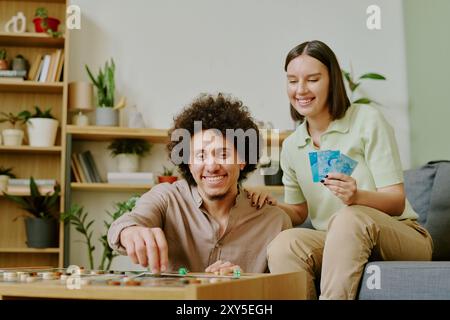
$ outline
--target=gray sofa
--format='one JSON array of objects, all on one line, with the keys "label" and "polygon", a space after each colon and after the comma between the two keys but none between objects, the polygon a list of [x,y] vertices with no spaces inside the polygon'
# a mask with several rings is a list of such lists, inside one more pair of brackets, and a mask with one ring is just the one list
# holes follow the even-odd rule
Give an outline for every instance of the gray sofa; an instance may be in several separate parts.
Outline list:
[{"label": "gray sofa", "polygon": [[[363,300],[388,300],[392,299],[401,300],[415,299],[419,300],[426,299],[450,299],[450,161],[433,161],[420,168],[405,171],[405,189],[407,197],[412,206],[419,215],[418,222],[429,231],[433,239],[433,261],[426,262],[416,261],[371,261],[366,265],[360,285],[358,299]],[[309,218],[301,227],[312,228]],[[319,290],[318,282],[315,287]]]},{"label": "gray sofa", "polygon": [[[415,299],[419,300],[426,299],[450,299],[450,161],[435,161],[429,163],[421,168],[405,171],[405,188],[408,200],[419,215],[419,223],[429,231],[433,239],[434,248],[433,255],[433,261],[429,262],[399,261],[372,261],[367,264],[360,285],[358,298],[362,300]],[[381,276],[378,285],[374,285],[374,269]]]}]

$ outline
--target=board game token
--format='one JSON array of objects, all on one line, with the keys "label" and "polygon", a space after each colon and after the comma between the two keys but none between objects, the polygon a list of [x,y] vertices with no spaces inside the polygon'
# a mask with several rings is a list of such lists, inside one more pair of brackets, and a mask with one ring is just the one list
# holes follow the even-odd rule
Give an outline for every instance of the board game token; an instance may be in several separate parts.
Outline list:
[{"label": "board game token", "polygon": [[125,285],[128,286],[140,286],[141,284],[141,282],[139,281],[133,280],[129,280],[125,282]]},{"label": "board game token", "polygon": [[183,267],[178,270],[178,274],[182,275],[186,275],[188,272],[186,268]]}]

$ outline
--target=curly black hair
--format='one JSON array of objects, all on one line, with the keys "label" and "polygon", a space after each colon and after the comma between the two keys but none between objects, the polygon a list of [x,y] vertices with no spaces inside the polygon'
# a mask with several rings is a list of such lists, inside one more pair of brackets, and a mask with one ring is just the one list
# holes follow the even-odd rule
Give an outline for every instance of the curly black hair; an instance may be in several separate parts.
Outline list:
[{"label": "curly black hair", "polygon": [[243,141],[234,136],[233,139],[234,146],[246,164],[244,168],[240,172],[238,180],[239,185],[246,178],[248,174],[256,169],[258,161],[261,155],[261,137],[258,128],[250,114],[247,107],[238,99],[226,95],[220,92],[216,95],[208,94],[202,94],[186,107],[175,117],[173,126],[169,131],[169,136],[172,140],[166,145],[170,155],[172,155],[172,151],[177,151],[184,160],[179,163],[175,163],[172,156],[170,157],[172,161],[178,168],[184,179],[191,185],[197,185],[189,169],[189,161],[186,161],[188,154],[182,154],[190,145],[190,141],[184,144],[184,148],[179,151],[173,149],[179,144],[182,137],[175,137],[174,130],[183,129],[189,132],[189,137],[193,136],[195,132],[194,121],[201,121],[201,130],[215,129],[221,132],[225,138],[227,133],[227,129],[238,130],[242,129],[244,133],[251,132],[255,132],[256,142],[246,135]]}]

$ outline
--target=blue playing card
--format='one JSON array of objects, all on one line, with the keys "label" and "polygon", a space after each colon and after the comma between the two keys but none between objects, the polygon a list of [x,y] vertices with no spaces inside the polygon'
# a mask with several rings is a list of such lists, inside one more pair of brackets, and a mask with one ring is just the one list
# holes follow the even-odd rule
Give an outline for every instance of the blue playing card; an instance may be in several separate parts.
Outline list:
[{"label": "blue playing card", "polygon": [[358,163],[357,161],[351,158],[346,155],[341,153],[339,159],[335,162],[332,170],[333,172],[337,172],[350,176],[353,172]]},{"label": "blue playing card", "polygon": [[318,168],[318,181],[319,181],[326,178],[325,177],[329,172],[333,172],[333,168],[338,160],[340,156],[340,151],[330,150],[324,150],[326,151],[321,151],[317,152]]},{"label": "blue playing card", "polygon": [[310,152],[309,155],[309,157],[311,169],[312,174],[313,182],[319,182],[318,163],[318,161],[317,152]]}]

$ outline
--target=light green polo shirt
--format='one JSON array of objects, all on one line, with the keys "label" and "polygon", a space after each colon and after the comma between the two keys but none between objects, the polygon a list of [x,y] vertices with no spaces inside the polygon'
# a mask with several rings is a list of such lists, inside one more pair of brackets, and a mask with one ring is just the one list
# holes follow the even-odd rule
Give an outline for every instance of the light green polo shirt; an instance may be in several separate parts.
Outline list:
[{"label": "light green polo shirt", "polygon": [[[327,130],[320,138],[320,150],[336,150],[340,151],[358,162],[352,176],[356,181],[358,189],[370,191],[375,191],[379,188],[397,184],[403,182],[403,172],[393,129],[385,119],[380,111],[374,107],[366,105],[352,105],[347,111],[344,117],[331,122]],[[327,230],[329,218],[340,209],[346,205],[321,183],[313,183],[308,153],[319,149],[313,145],[313,141],[307,130],[306,120],[283,142],[281,154],[281,166],[283,170],[283,183],[285,187],[285,202],[289,204],[299,204],[307,201],[309,216],[314,227],[318,230]],[[394,218],[399,219],[417,219],[418,215],[414,211],[408,201],[406,201],[405,210],[402,215]]]}]

